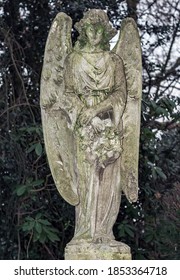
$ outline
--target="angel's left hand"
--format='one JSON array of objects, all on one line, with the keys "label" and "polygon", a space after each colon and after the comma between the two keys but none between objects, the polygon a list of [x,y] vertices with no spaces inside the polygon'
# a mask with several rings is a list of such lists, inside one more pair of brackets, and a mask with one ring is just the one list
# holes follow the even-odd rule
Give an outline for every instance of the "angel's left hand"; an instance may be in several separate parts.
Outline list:
[{"label": "angel's left hand", "polygon": [[79,121],[81,125],[88,125],[92,119],[94,116],[95,118],[95,110],[94,110],[91,108],[85,108],[82,112],[79,117]]}]

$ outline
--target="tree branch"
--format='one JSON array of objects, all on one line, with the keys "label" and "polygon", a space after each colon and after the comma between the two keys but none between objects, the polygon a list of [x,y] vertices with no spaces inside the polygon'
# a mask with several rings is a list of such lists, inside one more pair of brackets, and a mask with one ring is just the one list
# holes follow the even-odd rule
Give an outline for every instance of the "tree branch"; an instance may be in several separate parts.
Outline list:
[{"label": "tree branch", "polygon": [[160,130],[171,130],[176,128],[180,128],[180,122],[177,122],[173,120],[174,121],[164,122],[159,122],[154,120],[152,121],[151,121],[146,125],[149,126],[152,128],[156,128]]}]

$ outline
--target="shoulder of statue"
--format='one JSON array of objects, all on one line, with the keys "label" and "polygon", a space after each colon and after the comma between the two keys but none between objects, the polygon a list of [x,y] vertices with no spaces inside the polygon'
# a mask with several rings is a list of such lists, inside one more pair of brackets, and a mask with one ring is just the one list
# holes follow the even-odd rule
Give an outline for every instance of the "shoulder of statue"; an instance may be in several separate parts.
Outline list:
[{"label": "shoulder of statue", "polygon": [[71,66],[77,58],[78,55],[79,57],[79,54],[75,51],[74,50],[66,56],[65,63],[66,66],[69,65]]},{"label": "shoulder of statue", "polygon": [[115,63],[122,64],[123,66],[123,61],[121,57],[117,54],[111,51],[110,52],[111,58]]},{"label": "shoulder of statue", "polygon": [[70,52],[66,57],[66,61],[71,61],[73,59],[74,55],[74,51]]}]

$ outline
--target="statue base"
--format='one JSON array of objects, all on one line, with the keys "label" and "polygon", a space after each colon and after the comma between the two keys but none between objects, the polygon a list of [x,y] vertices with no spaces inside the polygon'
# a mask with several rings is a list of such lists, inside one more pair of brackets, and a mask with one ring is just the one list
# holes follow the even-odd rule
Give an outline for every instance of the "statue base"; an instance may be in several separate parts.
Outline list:
[{"label": "statue base", "polygon": [[114,246],[114,247],[107,244],[97,244],[93,243],[87,244],[79,244],[75,245],[68,244],[65,249],[65,260],[131,260],[132,258],[131,254],[130,249],[126,244],[119,242],[119,246]]}]

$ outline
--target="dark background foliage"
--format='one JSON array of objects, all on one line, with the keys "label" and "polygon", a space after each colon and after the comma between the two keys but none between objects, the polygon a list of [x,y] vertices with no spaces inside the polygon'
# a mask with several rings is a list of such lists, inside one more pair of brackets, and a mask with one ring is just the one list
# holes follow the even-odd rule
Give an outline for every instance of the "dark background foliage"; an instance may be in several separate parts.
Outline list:
[{"label": "dark background foliage", "polygon": [[[180,8],[177,0],[158,1],[154,0],[119,1],[111,0],[78,1],[40,0],[2,0],[0,4],[0,116],[1,123],[0,131],[0,259],[63,259],[64,248],[66,244],[73,236],[74,224],[74,209],[60,197],[53,182],[47,162],[44,146],[39,103],[39,85],[45,44],[51,23],[58,12],[63,11],[72,17],[74,23],[83,17],[83,12],[89,8],[97,8],[106,9],[110,18],[118,30],[123,17],[131,16],[136,20],[140,31],[142,45],[143,67],[142,125],[141,130],[139,180],[140,188],[139,199],[136,204],[130,206],[124,197],[114,230],[117,240],[121,240],[132,246],[133,259],[176,259],[180,258],[178,249],[180,244],[179,234],[180,224],[180,152],[179,95],[179,79],[180,75],[177,40],[180,34]],[[72,36],[74,43],[78,34],[74,29]]]}]

